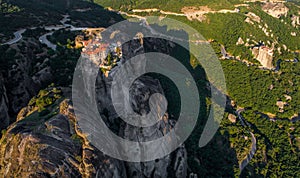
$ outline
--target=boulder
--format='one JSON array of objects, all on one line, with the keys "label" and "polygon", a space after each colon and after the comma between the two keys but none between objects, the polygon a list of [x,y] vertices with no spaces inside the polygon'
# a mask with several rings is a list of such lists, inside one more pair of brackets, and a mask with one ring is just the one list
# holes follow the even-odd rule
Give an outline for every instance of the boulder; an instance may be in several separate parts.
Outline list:
[{"label": "boulder", "polygon": [[237,45],[243,45],[244,43],[243,39],[240,37],[239,38],[236,44]]},{"label": "boulder", "polygon": [[232,123],[236,123],[237,119],[237,117],[235,115],[231,114],[230,115],[229,113],[228,118]]}]

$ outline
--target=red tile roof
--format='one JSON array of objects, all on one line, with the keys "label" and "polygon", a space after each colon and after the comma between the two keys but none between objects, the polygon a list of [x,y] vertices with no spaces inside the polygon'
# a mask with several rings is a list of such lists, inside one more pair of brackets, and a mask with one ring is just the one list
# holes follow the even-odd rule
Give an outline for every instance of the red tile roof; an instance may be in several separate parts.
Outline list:
[{"label": "red tile roof", "polygon": [[[103,51],[107,51],[106,50],[108,46],[108,44],[99,43],[93,44],[94,43],[90,44],[87,48],[86,46],[86,50],[82,52],[85,54],[90,55],[97,54]],[[100,46],[97,46],[98,45]]]}]

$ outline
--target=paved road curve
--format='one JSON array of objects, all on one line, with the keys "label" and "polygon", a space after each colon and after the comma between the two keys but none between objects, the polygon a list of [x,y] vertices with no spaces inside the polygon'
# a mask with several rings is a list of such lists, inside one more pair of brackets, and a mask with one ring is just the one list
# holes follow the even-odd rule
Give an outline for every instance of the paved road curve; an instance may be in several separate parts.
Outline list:
[{"label": "paved road curve", "polygon": [[[70,20],[69,17],[71,16],[67,15],[62,16],[65,17],[59,22],[63,24],[62,25],[52,26],[43,27],[47,30],[58,30],[66,28],[70,28],[71,31],[80,31],[85,30],[88,28],[86,27],[75,27],[71,25],[66,23],[66,22]],[[54,32],[49,32],[39,37],[39,41],[44,44],[48,47],[54,50],[56,50],[57,47],[58,46],[50,42],[47,38],[47,36],[51,36]]]},{"label": "paved road curve", "polygon": [[44,44],[48,46],[47,47],[51,48],[52,50],[56,50],[56,48],[57,46],[49,41],[47,38],[47,36],[49,36],[53,34],[55,32],[49,32],[51,33],[47,33],[39,37],[39,41]]},{"label": "paved road curve", "polygon": [[20,30],[19,30],[15,32],[14,33],[15,38],[3,44],[4,45],[10,45],[15,43],[21,40],[22,38],[22,32],[23,34],[26,30],[27,29],[22,29]]},{"label": "paved road curve", "polygon": [[[257,141],[254,134],[253,133],[249,131],[249,132],[251,135],[251,139],[252,143],[251,145],[251,149],[249,153],[244,160],[241,161],[239,165],[240,171],[241,173],[242,171],[249,163],[253,157],[257,149]],[[247,127],[246,126],[250,127],[250,124],[242,117],[241,112],[245,111],[245,109],[240,109],[236,111],[236,115],[237,114],[240,121],[243,127]]]},{"label": "paved road curve", "polygon": [[[70,20],[69,17],[69,15],[64,15],[62,20],[59,22],[63,25],[57,25],[42,27],[46,30],[50,31],[55,30],[55,31],[66,28],[70,28],[71,31],[78,31],[85,30],[88,28],[86,27],[75,27],[71,25],[66,23],[66,22]],[[47,36],[49,36],[53,34],[55,32],[49,32],[39,37],[39,41],[44,44],[48,47],[54,50],[56,50],[56,48],[57,46],[49,41],[47,38]],[[7,45],[5,44],[11,45],[15,43],[16,43],[22,39],[22,32],[23,34],[26,30],[27,29],[22,29],[15,32],[14,31],[15,38],[1,45]]]}]

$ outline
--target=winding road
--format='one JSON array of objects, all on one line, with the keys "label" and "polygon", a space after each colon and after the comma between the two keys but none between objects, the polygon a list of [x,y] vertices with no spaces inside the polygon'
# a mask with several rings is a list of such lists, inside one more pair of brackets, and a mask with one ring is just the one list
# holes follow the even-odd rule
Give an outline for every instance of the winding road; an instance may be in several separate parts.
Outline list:
[{"label": "winding road", "polygon": [[[252,143],[251,145],[251,149],[247,156],[241,161],[239,165],[240,171],[241,173],[242,171],[249,163],[253,157],[257,149],[257,141],[255,135],[251,132],[249,130],[249,132],[251,135],[251,139]],[[240,109],[236,111],[236,115],[237,114],[240,121],[243,127],[250,127],[250,124],[245,120],[241,114],[241,112],[245,111],[245,109]]]},{"label": "winding road", "polygon": [[57,46],[49,41],[47,38],[47,37],[52,35],[54,32],[49,32],[51,33],[47,33],[39,37],[39,41],[44,44],[48,46],[47,47],[51,48],[52,50],[56,50],[56,48]]},{"label": "winding road", "polygon": [[239,167],[241,172],[246,166],[247,166],[253,157],[257,149],[257,141],[253,133],[251,132],[250,131],[251,137],[251,142],[252,140],[251,149],[249,153],[246,157],[240,164]]},{"label": "winding road", "polygon": [[[55,25],[43,27],[40,27],[48,31],[52,31],[39,37],[39,41],[43,44],[47,45],[47,47],[52,48],[50,49],[56,50],[56,45],[50,42],[47,38],[47,36],[49,36],[53,34],[53,30],[55,31],[66,28],[70,28],[71,31],[79,31],[88,29],[88,27],[75,27],[72,25],[67,23],[70,19],[70,15],[64,15],[62,20],[60,20],[61,25]],[[129,17],[132,17],[137,18],[143,21],[143,26],[147,27],[152,33],[156,33],[148,24],[145,17],[133,14],[128,14],[127,12],[117,11],[111,8],[108,8],[108,10],[113,11],[119,14],[125,15]],[[171,12],[165,11],[158,9],[134,9],[133,12],[159,12],[162,14],[166,15],[183,16],[188,16],[188,14]],[[26,30],[27,29],[22,29],[15,32],[14,31],[15,38],[1,45],[6,45],[6,44],[10,45],[16,43],[22,39],[22,35]],[[226,13],[230,12],[232,13],[235,11],[227,10],[221,10],[219,11],[215,11],[203,12],[206,13]],[[201,40],[193,41],[189,40],[189,42],[198,43],[209,43],[209,42],[205,40]]]},{"label": "winding road", "polygon": [[56,50],[57,47],[58,46],[50,42],[47,38],[49,36],[53,35],[54,32],[51,30],[55,30],[56,31],[61,29],[70,28],[71,31],[80,31],[85,30],[88,28],[86,27],[75,27],[72,25],[65,23],[70,20],[70,16],[68,15],[64,15],[62,20],[60,20],[60,22],[62,25],[51,26],[43,27],[47,30],[52,32],[47,33],[39,37],[39,41],[43,44],[48,45],[46,46],[52,49],[52,50]]},{"label": "winding road", "polygon": [[21,40],[22,39],[22,35],[26,30],[27,29],[23,29],[19,30],[15,32],[14,33],[15,38],[7,42],[2,44],[3,45],[11,45]]},{"label": "winding road", "polygon": [[[62,20],[60,20],[60,23],[63,25],[55,25],[43,27],[40,27],[48,31],[52,31],[39,37],[39,41],[43,44],[47,45],[47,47],[52,48],[50,49],[56,50],[57,45],[54,44],[50,42],[47,38],[49,36],[50,36],[56,31],[61,29],[70,28],[71,31],[80,31],[88,29],[87,27],[75,27],[72,25],[65,23],[70,20],[70,16],[68,15],[64,15]],[[27,29],[22,29],[15,32],[14,31],[15,38],[1,45],[11,45],[15,43],[16,43],[22,39],[22,32],[23,34],[26,30]],[[35,28],[37,27],[32,27]]]}]

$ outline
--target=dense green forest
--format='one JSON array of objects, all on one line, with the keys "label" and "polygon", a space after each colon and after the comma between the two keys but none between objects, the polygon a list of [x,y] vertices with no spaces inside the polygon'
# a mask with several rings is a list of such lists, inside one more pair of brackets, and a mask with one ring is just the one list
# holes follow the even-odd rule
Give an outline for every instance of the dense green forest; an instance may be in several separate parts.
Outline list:
[{"label": "dense green forest", "polygon": [[237,4],[244,2],[241,0],[228,0],[224,1],[216,0],[200,0],[202,1],[196,0],[161,0],[157,1],[147,0],[95,0],[94,2],[104,6],[107,7],[112,7],[116,9],[125,10],[130,10],[136,8],[157,8],[168,11],[180,12],[183,7],[183,3],[185,7],[186,6],[207,6],[211,8],[216,10],[221,9],[234,9],[234,5]]},{"label": "dense green forest", "polygon": [[[222,61],[223,69],[225,73],[228,90],[228,94],[237,102],[239,106],[246,107],[250,107],[255,110],[258,110],[265,113],[272,113],[276,114],[279,118],[289,118],[300,110],[299,105],[300,96],[298,91],[299,81],[300,81],[299,74],[300,65],[297,63],[283,62],[281,66],[282,72],[276,73],[269,71],[257,69],[256,67],[248,67],[244,64],[238,62],[232,61]],[[280,113],[276,105],[276,101],[280,101],[278,100],[287,101],[289,105],[285,107],[285,113]],[[285,95],[292,96],[292,100],[288,102],[284,96]],[[271,84],[273,86],[271,90],[270,88]]]},{"label": "dense green forest", "polygon": [[[292,59],[300,57],[299,53],[291,52],[300,48],[300,36],[290,36],[291,32],[299,32],[299,29],[292,27],[290,17],[295,14],[298,14],[299,8],[290,3],[285,4],[290,9],[288,16],[277,19],[270,16],[261,9],[261,3],[252,3],[249,8],[240,7],[240,13],[230,14],[206,14],[207,19],[202,22],[196,20],[190,21],[185,17],[169,16],[167,17],[181,21],[191,26],[197,30],[207,39],[213,39],[212,46],[221,58],[220,45],[224,45],[229,53],[256,64],[253,66],[249,66],[236,60],[227,60],[221,61],[226,79],[228,95],[240,107],[248,108],[243,114],[246,120],[251,124],[250,128],[258,141],[257,145],[258,149],[254,157],[241,175],[237,166],[239,161],[243,159],[249,151],[251,143],[249,139],[250,135],[239,123],[234,124],[229,121],[225,115],[222,125],[217,134],[208,146],[200,149],[196,143],[204,123],[199,122],[194,132],[187,142],[189,158],[188,162],[193,172],[210,177],[216,176],[221,177],[230,177],[234,175],[244,177],[299,177],[298,167],[300,162],[299,157],[300,142],[299,141],[299,122],[293,123],[289,120],[293,115],[298,113],[300,109],[299,105],[300,97],[298,93],[300,80],[299,75],[300,64],[296,62],[287,62],[286,59]],[[280,60],[280,71],[265,70],[259,69],[257,65],[258,63],[253,57],[251,51],[251,46],[256,46],[258,41],[266,44],[268,41],[275,44],[275,48],[281,47],[285,44],[290,51],[283,50],[281,54],[274,50],[274,56],[273,65],[276,66]],[[120,1],[98,2],[123,11],[129,11],[135,8],[158,8],[170,11],[179,12],[183,5],[172,2],[166,6],[167,2],[163,5],[154,3],[148,4],[144,1],[125,3]],[[254,22],[254,25],[245,22],[246,16],[248,12],[253,12],[261,18],[261,24]],[[268,28],[274,35],[274,37],[267,36],[258,26],[267,24]],[[244,40],[249,38],[250,47],[235,44],[240,36]],[[280,101],[289,103],[284,108],[284,112],[280,112],[275,102]],[[161,15],[158,12],[144,13],[133,13],[142,16]],[[232,3],[239,3],[236,1],[224,1],[223,3],[229,3],[228,6],[224,5],[220,7],[232,9]],[[222,169],[213,173],[213,171],[207,169],[211,164]],[[266,114],[271,113],[275,115],[277,119],[274,123]],[[209,7],[218,9],[213,0]],[[202,5],[206,5],[204,0],[193,4]],[[224,150],[217,147],[221,142]],[[291,100],[286,98],[286,95],[291,97]],[[227,175],[221,174],[225,172],[229,173]],[[205,115],[205,109],[201,113]]]},{"label": "dense green forest", "polygon": [[[250,66],[234,60],[228,61],[222,61],[223,68],[227,81],[228,95],[237,101],[238,105],[244,107],[250,107],[255,110],[259,110],[266,113],[270,112],[282,117],[288,118],[294,115],[300,109],[298,105],[299,97],[297,84],[299,81],[298,70],[300,66],[298,63],[286,62],[284,60],[289,59],[299,58],[299,53],[284,51],[280,54],[275,49],[274,54],[273,66],[276,66],[278,60],[282,60],[280,72],[269,71],[260,69],[256,66]],[[264,12],[260,7],[261,3],[254,3],[248,8],[241,8],[240,13],[212,14],[207,14],[207,20],[201,23],[197,20],[189,21],[186,17],[170,16],[169,17],[183,22],[199,31],[206,39],[214,39],[212,46],[218,55],[221,56],[220,45],[224,45],[229,53],[234,56],[238,56],[242,59],[245,59],[253,63],[259,64],[253,57],[250,48],[258,44],[254,43],[260,41],[266,44],[267,42],[276,43],[275,47],[280,47],[284,44],[291,50],[295,50],[300,48],[300,36],[290,36],[291,31],[300,31],[289,24],[281,22],[281,19],[274,18]],[[261,18],[262,22],[267,24],[274,34],[274,38],[269,37],[259,28],[257,23],[253,25],[245,22],[246,16],[248,12],[253,12]],[[289,101],[284,113],[280,113],[276,105],[276,101],[286,101],[284,95],[289,95],[293,99]],[[240,45],[235,45],[239,37],[243,39],[251,39],[249,42],[250,46]],[[157,13],[136,13],[134,14],[153,15],[157,15]],[[292,8],[293,11],[299,10],[299,8]],[[274,89],[270,90],[269,88],[272,84]],[[286,4],[290,7],[293,4]]]},{"label": "dense green forest", "polygon": [[257,176],[264,177],[300,177],[299,169],[300,161],[299,163],[300,140],[295,138],[299,137],[300,129],[300,122],[293,123],[287,119],[279,119],[275,122],[271,121],[260,114],[250,110],[246,111],[244,115],[248,121],[251,125],[252,129],[255,134],[258,141],[258,148],[257,152],[246,169],[249,171],[244,171],[242,175],[249,177]]}]

